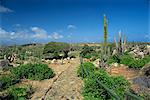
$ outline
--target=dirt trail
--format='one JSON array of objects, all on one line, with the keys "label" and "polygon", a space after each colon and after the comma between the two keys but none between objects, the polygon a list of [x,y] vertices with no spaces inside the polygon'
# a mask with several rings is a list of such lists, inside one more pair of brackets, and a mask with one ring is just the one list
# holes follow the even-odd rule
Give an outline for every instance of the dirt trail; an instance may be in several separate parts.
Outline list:
[{"label": "dirt trail", "polygon": [[[78,65],[79,67],[79,59],[76,59],[72,61],[71,62],[67,67],[69,67],[65,69],[53,84],[51,88],[49,90],[45,97],[45,100],[82,100],[83,98],[81,94],[81,89],[83,84],[82,80],[78,77],[77,76],[77,71],[76,73],[77,67]],[[55,71],[59,70],[57,69],[57,67]]]},{"label": "dirt trail", "polygon": [[61,63],[51,64],[49,64],[49,67],[53,69],[55,73],[56,74],[54,78],[50,79],[48,79],[41,81],[35,81],[27,80],[24,82],[22,83],[30,84],[35,88],[35,92],[32,96],[31,100],[64,100],[82,100],[83,98],[81,94],[81,90],[83,83],[83,81],[78,77],[77,76],[77,67],[78,67],[80,63],[78,58],[74,58],[76,59],[70,61],[70,63],[68,63],[66,62],[65,64],[61,65]]}]

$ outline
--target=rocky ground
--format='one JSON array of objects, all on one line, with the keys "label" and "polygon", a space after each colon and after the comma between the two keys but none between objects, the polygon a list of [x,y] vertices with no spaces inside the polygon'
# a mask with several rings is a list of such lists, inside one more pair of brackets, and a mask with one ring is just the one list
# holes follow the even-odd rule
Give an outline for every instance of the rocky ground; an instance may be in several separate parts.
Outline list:
[{"label": "rocky ground", "polygon": [[[82,80],[78,77],[77,76],[77,66],[79,66],[79,59],[75,59],[74,61],[70,61],[72,62],[65,67],[67,67],[63,72],[53,84],[47,93],[45,97],[46,100],[82,100],[83,98],[81,94],[81,89],[83,84]],[[62,66],[57,66],[60,67]]]},{"label": "rocky ground", "polygon": [[83,98],[81,94],[81,89],[83,84],[82,80],[78,77],[77,76],[77,68],[79,65],[79,59],[77,58],[73,59],[75,60],[70,60],[70,61],[68,64],[67,62],[64,64],[63,65],[59,62],[53,63],[54,64],[49,64],[49,67],[53,69],[55,73],[56,74],[54,78],[45,80],[38,82],[40,81],[32,81],[28,80],[22,82],[25,84],[31,84],[35,90],[34,94],[32,96],[31,100],[64,100],[82,100]]}]

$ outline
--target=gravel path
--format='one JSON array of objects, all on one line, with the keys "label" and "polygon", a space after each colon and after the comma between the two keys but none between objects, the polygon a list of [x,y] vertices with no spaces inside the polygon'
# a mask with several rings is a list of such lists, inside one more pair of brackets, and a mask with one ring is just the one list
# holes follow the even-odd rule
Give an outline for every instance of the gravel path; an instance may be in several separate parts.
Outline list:
[{"label": "gravel path", "polygon": [[[79,59],[73,59],[75,60],[71,61],[70,65],[68,67],[66,66],[67,68],[60,74],[52,85],[49,89],[44,98],[44,100],[83,100],[83,98],[81,94],[81,89],[83,84],[82,80],[78,77],[77,76],[77,68],[79,65]],[[58,68],[57,70],[59,70]]]}]

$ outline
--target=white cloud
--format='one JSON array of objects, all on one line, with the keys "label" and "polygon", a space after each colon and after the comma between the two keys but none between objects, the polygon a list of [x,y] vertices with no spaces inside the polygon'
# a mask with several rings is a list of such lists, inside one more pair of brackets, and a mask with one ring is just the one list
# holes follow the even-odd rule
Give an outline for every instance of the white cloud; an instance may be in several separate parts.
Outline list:
[{"label": "white cloud", "polygon": [[12,12],[14,11],[10,9],[0,5],[0,13],[3,13]]},{"label": "white cloud", "polygon": [[42,38],[40,39],[44,38],[48,38],[52,37],[48,35],[47,31],[41,28],[37,27],[31,27],[31,29],[35,34],[31,36],[34,38]]},{"label": "white cloud", "polygon": [[41,28],[37,27],[32,27],[29,29],[19,29],[15,31],[7,31],[5,30],[0,27],[0,40],[16,40],[20,39],[18,40],[22,39],[23,41],[26,40],[32,40],[36,39],[34,40],[43,39],[55,39],[55,40],[63,38],[63,35],[60,34],[56,32],[53,32],[50,36],[47,32],[47,31]]},{"label": "white cloud", "polygon": [[25,30],[17,31],[15,32],[11,31],[9,32],[1,28],[0,29],[0,39],[10,39],[23,38],[29,38],[28,34],[25,34],[29,31]]},{"label": "white cloud", "polygon": [[64,36],[56,32],[54,32],[51,36],[51,38],[56,39],[64,38],[62,37]]},{"label": "white cloud", "polygon": [[13,25],[16,27],[20,27],[22,25],[18,24]]},{"label": "white cloud", "polygon": [[71,24],[67,26],[67,29],[76,29],[76,26]]},{"label": "white cloud", "polygon": [[0,28],[0,39],[1,39],[9,37],[9,32],[5,31],[4,29]]}]

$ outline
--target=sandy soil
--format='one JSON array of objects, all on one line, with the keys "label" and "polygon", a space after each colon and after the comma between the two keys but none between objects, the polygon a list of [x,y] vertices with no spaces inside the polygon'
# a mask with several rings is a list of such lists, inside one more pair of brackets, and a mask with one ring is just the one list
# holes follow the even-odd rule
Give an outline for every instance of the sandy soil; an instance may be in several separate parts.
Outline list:
[{"label": "sandy soil", "polygon": [[111,68],[106,70],[108,71],[110,75],[119,75],[120,77],[120,75],[125,77],[126,79],[130,81],[131,80],[134,78],[139,76],[139,71],[138,70],[130,69],[126,66],[125,65],[121,65],[117,67],[114,66],[110,67]]},{"label": "sandy soil", "polygon": [[82,87],[83,85],[83,81],[78,77],[77,76],[77,68],[79,65],[79,59],[77,58],[75,59],[70,61],[70,63],[68,63],[66,62],[65,64],[61,65],[61,63],[51,64],[49,64],[49,67],[53,69],[55,73],[56,74],[54,78],[48,79],[41,81],[37,81],[25,80],[21,83],[26,84],[31,84],[35,90],[34,94],[32,96],[31,100],[64,100],[82,100],[83,98],[81,94]]},{"label": "sandy soil", "polygon": [[[58,78],[53,84],[51,87],[51,88],[47,93],[45,97],[45,100],[82,100],[83,98],[81,94],[81,89],[83,84],[82,80],[78,77],[77,76],[77,70],[76,72],[78,65],[79,67],[79,59],[74,59],[76,60],[71,61],[70,65],[69,63],[68,66],[63,66],[68,68],[63,68],[65,69]],[[55,71],[57,72],[60,69],[58,68],[57,67]],[[60,65],[59,67],[61,67]]]}]

